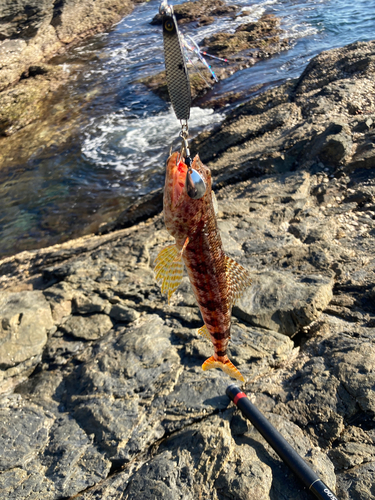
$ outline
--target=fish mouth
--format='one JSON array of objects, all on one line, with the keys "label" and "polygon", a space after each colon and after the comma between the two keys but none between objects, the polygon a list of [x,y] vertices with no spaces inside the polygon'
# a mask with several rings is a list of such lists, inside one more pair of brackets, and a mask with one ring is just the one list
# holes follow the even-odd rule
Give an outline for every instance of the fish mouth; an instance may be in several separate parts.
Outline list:
[{"label": "fish mouth", "polygon": [[176,206],[184,190],[185,186],[185,182],[188,168],[186,164],[185,165],[184,160],[179,154],[176,159],[176,162],[172,172],[173,181],[172,196],[172,205]]}]

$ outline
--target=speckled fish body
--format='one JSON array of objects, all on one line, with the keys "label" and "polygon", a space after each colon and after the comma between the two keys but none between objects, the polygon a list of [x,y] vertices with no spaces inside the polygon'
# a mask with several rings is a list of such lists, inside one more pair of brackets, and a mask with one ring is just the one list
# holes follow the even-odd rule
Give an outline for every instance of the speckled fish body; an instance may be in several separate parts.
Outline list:
[{"label": "speckled fish body", "polygon": [[182,260],[186,267],[192,288],[204,321],[204,326],[197,331],[211,340],[214,348],[214,354],[203,365],[203,370],[218,367],[233,377],[243,381],[243,377],[236,367],[228,360],[227,348],[230,337],[231,317],[232,306],[242,291],[250,282],[248,272],[225,254],[217,224],[211,185],[211,171],[200,162],[198,155],[194,159],[192,167],[202,176],[207,187],[205,195],[201,199],[193,200],[186,194],[185,181],[187,167],[175,152],[168,160],[164,196],[164,217],[167,230],[175,238],[176,242],[160,252],[156,260],[156,279],[162,286],[162,292],[168,292],[168,299],[176,289],[182,278]]}]

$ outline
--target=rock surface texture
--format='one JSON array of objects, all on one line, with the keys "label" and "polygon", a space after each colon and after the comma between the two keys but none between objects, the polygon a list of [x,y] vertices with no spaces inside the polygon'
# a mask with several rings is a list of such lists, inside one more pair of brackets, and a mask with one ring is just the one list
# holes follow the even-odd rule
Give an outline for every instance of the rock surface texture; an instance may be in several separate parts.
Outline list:
[{"label": "rock surface texture", "polygon": [[[202,324],[186,276],[169,306],[155,283],[152,268],[157,252],[171,241],[160,213],[134,226],[33,252],[25,252],[0,261],[1,311],[0,487],[5,498],[14,499],[195,499],[309,500],[310,495],[255,430],[230,403],[224,392],[230,380],[220,371],[201,372],[201,364],[212,352],[212,346],[195,332]],[[230,357],[247,379],[244,389],[258,407],[342,500],[369,500],[375,497],[375,258],[375,160],[374,137],[375,102],[373,90],[375,43],[370,41],[327,52],[313,59],[299,80],[274,88],[237,108],[218,129],[197,139],[195,146],[214,173],[219,209],[219,225],[226,252],[250,271],[254,283],[234,309]],[[18,358],[15,350],[21,334],[34,343],[28,352],[24,341]],[[15,349],[9,362],[4,345]],[[32,311],[38,311],[38,325],[32,323]]]},{"label": "rock surface texture", "polygon": [[68,79],[69,75],[57,67],[46,63],[53,55],[60,53],[73,44],[97,32],[102,31],[121,19],[122,15],[131,11],[133,3],[129,0],[22,0],[14,1],[0,0],[0,136],[8,136],[31,123],[41,119],[51,105],[48,98],[56,89]]},{"label": "rock surface texture", "polygon": [[23,73],[28,74],[31,67],[38,65],[66,46],[74,42],[109,26],[121,19],[121,15],[129,11],[131,7],[130,1],[112,0],[62,0],[58,1],[48,0],[19,0],[15,2],[0,0],[0,91],[19,79]]}]

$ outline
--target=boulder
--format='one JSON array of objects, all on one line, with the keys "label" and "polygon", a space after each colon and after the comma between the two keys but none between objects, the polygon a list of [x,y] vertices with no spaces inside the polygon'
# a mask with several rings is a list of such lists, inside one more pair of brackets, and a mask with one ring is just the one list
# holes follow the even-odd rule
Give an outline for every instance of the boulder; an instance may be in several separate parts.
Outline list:
[{"label": "boulder", "polygon": [[322,276],[314,275],[299,277],[290,274],[272,271],[252,275],[252,285],[246,290],[232,312],[238,317],[253,325],[282,333],[291,337],[302,328],[317,319],[332,299],[333,281]]},{"label": "boulder", "polygon": [[4,292],[0,293],[0,367],[5,368],[14,366],[41,353],[47,341],[47,333],[54,325],[49,304],[41,291],[27,291],[23,292]]}]

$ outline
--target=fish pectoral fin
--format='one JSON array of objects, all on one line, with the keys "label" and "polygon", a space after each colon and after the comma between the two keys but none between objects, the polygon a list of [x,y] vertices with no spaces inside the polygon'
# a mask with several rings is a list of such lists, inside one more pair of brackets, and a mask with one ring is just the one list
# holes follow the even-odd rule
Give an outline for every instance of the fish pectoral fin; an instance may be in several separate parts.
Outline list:
[{"label": "fish pectoral fin", "polygon": [[208,330],[206,325],[205,324],[197,330],[198,334],[199,334],[205,337],[209,340],[211,341],[211,336]]},{"label": "fish pectoral fin", "polygon": [[176,245],[170,245],[160,251],[155,260],[155,268],[154,270],[156,282],[161,286],[161,294],[167,293],[169,302],[172,295],[177,289],[181,282],[183,275],[183,263],[181,259],[181,255]]},{"label": "fish pectoral fin", "polygon": [[244,378],[240,372],[233,364],[228,358],[229,357],[225,356],[223,362],[216,359],[215,356],[212,356],[203,363],[202,367],[203,371],[215,368],[219,368],[223,370],[227,374],[231,377],[236,379],[242,382],[246,382]]},{"label": "fish pectoral fin", "polygon": [[229,286],[230,296],[230,304],[233,306],[236,302],[242,295],[244,291],[251,283],[251,279],[249,274],[247,270],[231,258],[225,255],[226,263],[226,272]]}]

